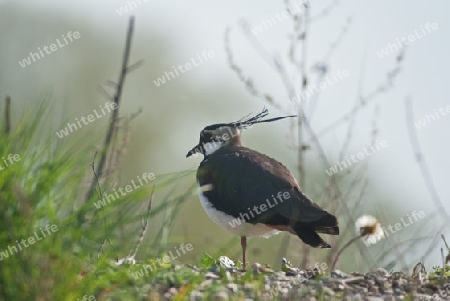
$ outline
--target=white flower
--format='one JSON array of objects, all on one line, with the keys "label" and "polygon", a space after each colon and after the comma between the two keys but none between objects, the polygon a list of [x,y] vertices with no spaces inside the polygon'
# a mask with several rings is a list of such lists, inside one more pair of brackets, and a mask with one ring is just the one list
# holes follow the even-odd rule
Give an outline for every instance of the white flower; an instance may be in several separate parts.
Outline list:
[{"label": "white flower", "polygon": [[376,243],[384,237],[384,232],[379,221],[374,217],[370,215],[364,215],[356,220],[355,225],[357,235],[362,236],[363,241],[368,245]]}]

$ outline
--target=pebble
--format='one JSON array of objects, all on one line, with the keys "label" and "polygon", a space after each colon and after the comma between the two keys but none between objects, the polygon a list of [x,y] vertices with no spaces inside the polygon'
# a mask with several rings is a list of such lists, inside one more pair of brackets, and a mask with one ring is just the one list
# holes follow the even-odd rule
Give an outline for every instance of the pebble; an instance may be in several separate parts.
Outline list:
[{"label": "pebble", "polygon": [[219,292],[215,293],[212,297],[212,300],[216,301],[229,300],[229,296],[228,293],[224,292]]},{"label": "pebble", "polygon": [[203,300],[203,298],[204,294],[202,292],[196,291],[192,291],[190,295],[190,301],[199,301]]},{"label": "pebble", "polygon": [[205,279],[220,279],[220,276],[217,275],[211,272],[207,272],[205,275]]},{"label": "pebble", "polygon": [[237,293],[238,292],[238,288],[237,284],[233,283],[228,283],[226,286],[228,289],[234,293]]},{"label": "pebble", "polygon": [[331,276],[333,277],[342,278],[348,278],[349,276],[349,275],[339,270],[335,270],[331,272]]},{"label": "pebble", "polygon": [[245,283],[244,286],[244,290],[254,290],[255,288],[254,284],[249,283]]}]

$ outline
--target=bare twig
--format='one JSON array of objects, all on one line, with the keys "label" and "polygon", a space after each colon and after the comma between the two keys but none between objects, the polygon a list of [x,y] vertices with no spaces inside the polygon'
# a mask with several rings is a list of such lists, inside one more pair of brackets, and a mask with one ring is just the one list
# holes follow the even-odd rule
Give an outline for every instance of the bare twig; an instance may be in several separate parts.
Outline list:
[{"label": "bare twig", "polygon": [[[424,260],[432,254],[431,252],[434,248],[435,250],[436,243],[437,243],[440,236],[437,234],[436,234],[429,243],[429,246],[426,251],[422,253],[425,255],[422,255],[423,260]],[[444,222],[443,222],[440,228],[436,233],[441,233],[447,228],[449,227],[448,222],[446,221]]]},{"label": "bare twig", "polygon": [[321,136],[335,129],[340,125],[348,121],[351,116],[365,107],[371,102],[375,100],[377,96],[387,92],[392,88],[394,84],[394,80],[401,70],[401,64],[404,54],[404,50],[397,56],[396,65],[391,71],[387,72],[385,81],[381,83],[373,90],[365,96],[362,96],[358,105],[354,107],[348,112],[343,115],[328,125],[317,133],[318,136]]},{"label": "bare twig", "polygon": [[333,271],[335,268],[337,262],[340,256],[344,250],[354,242],[359,239],[363,237],[364,235],[360,234],[362,235],[357,236],[353,238],[344,245],[339,251],[336,255],[336,256],[333,262],[331,267],[331,271]]},{"label": "bare twig", "polygon": [[[343,144],[340,155],[339,156],[339,160],[341,161],[343,160],[344,152],[346,152],[349,146],[352,137],[352,133],[355,123],[356,115],[358,111],[353,109],[348,119],[349,125],[348,125],[346,138]],[[358,89],[358,94],[355,100],[354,108],[358,107],[359,104],[362,97],[362,92],[364,81],[363,81],[365,70],[365,63],[363,62],[361,66],[361,76],[359,76]],[[377,108],[375,112],[376,115],[378,115],[379,109]]]},{"label": "bare twig", "polygon": [[[325,75],[328,71],[328,62],[330,58],[334,53],[343,40],[345,36],[348,31],[348,28],[351,22],[351,18],[349,17],[343,27],[342,26],[341,32],[334,42],[331,43],[330,46],[321,60],[312,67],[320,74],[316,80],[316,84],[320,84],[322,82]],[[321,94],[322,93],[316,93],[312,95],[311,99],[308,103],[307,111],[310,121],[311,121],[318,104]],[[364,80],[360,77],[360,83]],[[363,85],[359,85],[360,87]]]},{"label": "bare twig", "polygon": [[139,238],[136,244],[134,251],[130,251],[130,252],[126,259],[127,261],[136,259],[135,258],[135,257],[144,238],[148,228],[148,220],[152,206],[153,199],[154,197],[155,185],[153,185],[151,195],[150,195],[147,209],[147,213],[146,217],[142,219],[142,230]]},{"label": "bare twig", "polygon": [[441,234],[441,237],[445,245],[448,252],[450,252],[450,248],[446,241],[445,237],[443,237],[445,236]]},{"label": "bare twig", "polygon": [[[253,79],[245,76],[242,69],[235,63],[233,53],[231,49],[230,42],[230,36],[231,28],[228,27],[225,31],[225,50],[227,54],[227,58],[230,68],[235,72],[238,77],[245,85],[245,86],[250,93],[251,94],[257,97],[259,97],[268,102],[279,109],[281,108],[273,99],[271,95],[267,93],[260,93],[256,88],[253,82]],[[245,34],[245,29],[248,29],[247,24],[243,19],[240,22]],[[268,63],[274,66],[273,59]],[[249,40],[254,42],[254,39]],[[245,36],[250,37],[248,34]]]},{"label": "bare twig", "polygon": [[11,100],[10,96],[6,96],[5,105],[5,126],[4,131],[6,135],[9,135],[11,130]]},{"label": "bare twig", "polygon": [[352,17],[348,17],[345,23],[342,27],[341,31],[338,36],[330,45],[330,46],[325,54],[321,60],[323,62],[327,61],[337,49],[340,44],[344,39],[348,31],[352,21]]},{"label": "bare twig", "polygon": [[112,96],[110,95],[109,94],[104,87],[100,84],[97,87],[97,89],[102,96],[109,101],[113,100]]},{"label": "bare twig", "polygon": [[[115,246],[114,245],[111,240],[107,237],[106,236],[103,240],[97,253],[97,259],[100,258],[101,253],[105,244],[105,242],[108,242],[113,248],[113,250]],[[104,220],[105,222],[105,229],[106,227],[106,219]]]},{"label": "bare twig", "polygon": [[[305,152],[303,148],[304,142],[304,127],[303,129],[304,120],[306,120],[306,116],[304,111],[306,107],[306,102],[302,101],[298,107],[298,115],[299,117],[297,121],[297,140],[298,172],[300,185],[304,190],[306,187],[305,166],[304,162],[305,156]],[[310,10],[309,6],[305,6],[303,18],[304,18],[303,24],[302,45],[302,54],[301,65],[300,69],[302,81],[301,82],[301,92],[303,93],[307,89],[309,78],[307,70],[308,44],[310,20]],[[301,267],[305,269],[308,265],[310,260],[310,248],[304,244],[302,246],[303,255],[302,258]]]},{"label": "bare twig", "polygon": [[124,118],[122,125],[116,125],[121,128],[122,138],[120,145],[116,145],[118,142],[114,139],[114,144],[112,148],[114,150],[109,157],[106,166],[105,170],[106,172],[110,171],[119,170],[120,160],[126,151],[130,138],[129,126],[132,120],[134,120],[138,115],[142,113],[142,107],[137,112],[133,113],[128,117]]},{"label": "bare twig", "polygon": [[[95,168],[95,158],[97,154],[97,152],[96,152],[92,161],[90,165],[93,171],[94,175],[94,180],[96,181],[98,190],[96,188],[95,190],[99,199],[102,200],[103,198],[103,193],[100,185],[99,178],[98,174]],[[106,221],[106,218],[104,218],[105,230],[105,238],[103,239],[99,249],[97,253],[97,258],[100,258],[100,256],[106,241],[110,242],[109,243],[113,248],[115,251],[115,247],[112,242],[108,237]]]},{"label": "bare twig", "polygon": [[442,262],[443,263],[441,273],[441,279],[443,279],[445,274],[446,268],[446,263],[444,253],[444,251],[442,247],[440,248],[441,252]]},{"label": "bare twig", "polygon": [[97,184],[98,189],[97,194],[98,198],[101,200],[103,196],[103,195],[100,184],[99,179],[98,173],[96,172],[95,167],[95,160],[97,153],[98,152],[95,152],[94,157],[90,165],[92,169],[94,174],[94,178]]},{"label": "bare twig", "polygon": [[[131,46],[131,42],[134,29],[134,16],[131,16],[129,20],[125,49],[123,57],[122,66],[117,87],[116,92],[113,99],[116,107],[111,116],[109,129],[106,136],[104,144],[104,148],[97,166],[97,170],[100,176],[102,175],[107,155],[111,142],[113,136],[117,118],[119,111],[119,106],[123,88],[127,72]],[[86,195],[86,200],[90,199],[95,190],[96,184],[95,178],[91,183],[90,187]]]},{"label": "bare twig", "polygon": [[418,140],[416,131],[413,126],[414,123],[413,118],[413,108],[412,101],[409,97],[405,100],[406,112],[406,120],[408,131],[409,136],[412,148],[417,162],[421,171],[422,176],[429,192],[432,200],[436,207],[438,212],[441,216],[444,221],[448,222],[450,219],[450,217],[442,203],[442,201],[437,191],[432,177],[427,164],[423,155],[422,150],[420,144]]},{"label": "bare twig", "polygon": [[[401,263],[400,264],[403,271],[407,272],[408,268],[405,260],[405,256],[404,252],[400,249],[401,244],[398,244],[399,241],[398,236],[392,235],[388,235],[387,239],[389,243],[392,247],[390,249],[394,251],[397,255],[396,256],[395,264]],[[387,213],[386,212],[385,208],[383,206],[377,205],[380,209],[381,210],[377,210],[377,215],[384,216],[386,220],[387,223],[392,224]],[[379,211],[382,210],[383,214],[381,215]]]},{"label": "bare twig", "polygon": [[339,3],[339,0],[336,0],[334,1],[326,7],[320,12],[316,15],[311,18],[311,22],[314,22],[319,20],[328,15],[332,10],[333,9],[337,7]]},{"label": "bare twig", "polygon": [[129,73],[139,68],[144,64],[144,60],[139,60],[139,61],[129,66],[128,65],[127,72],[128,73]]}]

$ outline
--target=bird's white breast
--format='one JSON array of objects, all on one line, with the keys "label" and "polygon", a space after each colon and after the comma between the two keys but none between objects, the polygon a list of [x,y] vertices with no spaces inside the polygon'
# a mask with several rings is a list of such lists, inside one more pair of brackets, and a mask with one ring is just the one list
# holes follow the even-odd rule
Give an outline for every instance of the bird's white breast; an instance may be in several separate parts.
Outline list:
[{"label": "bird's white breast", "polygon": [[254,224],[246,223],[241,219],[236,218],[221,211],[217,210],[203,193],[204,189],[203,190],[200,186],[199,193],[200,202],[208,216],[217,224],[234,234],[244,236],[261,236],[267,238],[271,236],[279,233],[280,231],[270,228],[263,224]]}]

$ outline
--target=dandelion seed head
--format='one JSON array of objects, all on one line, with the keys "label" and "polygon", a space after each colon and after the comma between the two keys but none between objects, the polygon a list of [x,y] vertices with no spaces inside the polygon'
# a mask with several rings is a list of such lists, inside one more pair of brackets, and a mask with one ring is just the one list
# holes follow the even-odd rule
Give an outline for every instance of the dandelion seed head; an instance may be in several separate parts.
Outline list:
[{"label": "dandelion seed head", "polygon": [[380,223],[379,220],[374,217],[370,215],[363,215],[356,220],[355,225],[356,234],[361,236],[363,240],[366,244],[375,244],[385,236]]}]

